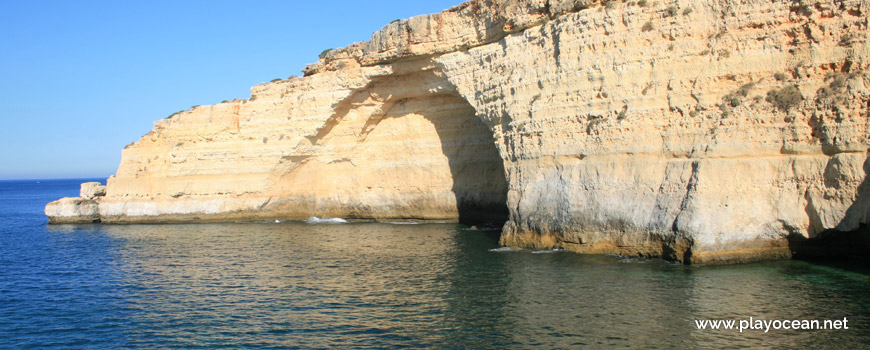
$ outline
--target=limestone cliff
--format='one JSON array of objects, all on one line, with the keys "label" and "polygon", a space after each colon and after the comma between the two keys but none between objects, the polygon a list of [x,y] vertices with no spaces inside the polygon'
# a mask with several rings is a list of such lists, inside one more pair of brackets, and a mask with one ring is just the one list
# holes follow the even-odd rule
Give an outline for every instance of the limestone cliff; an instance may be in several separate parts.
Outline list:
[{"label": "limestone cliff", "polygon": [[106,187],[97,182],[87,182],[80,185],[80,197],[67,197],[47,204],[44,212],[49,218],[50,224],[75,224],[100,222],[99,203],[106,193]]},{"label": "limestone cliff", "polygon": [[790,256],[794,243],[823,234],[855,230],[870,224],[870,160],[870,86],[868,34],[870,0],[816,1],[761,1],[757,0],[604,2],[544,0],[474,0],[441,12],[391,23],[373,35],[370,41],[328,51],[300,77],[253,86],[250,99],[196,107],[155,123],[154,131],[124,149],[118,173],[108,180],[107,196],[98,204],[102,222],[220,221],[329,216],[370,219],[505,220],[502,244],[561,248],[581,252],[659,256],[698,265]]}]

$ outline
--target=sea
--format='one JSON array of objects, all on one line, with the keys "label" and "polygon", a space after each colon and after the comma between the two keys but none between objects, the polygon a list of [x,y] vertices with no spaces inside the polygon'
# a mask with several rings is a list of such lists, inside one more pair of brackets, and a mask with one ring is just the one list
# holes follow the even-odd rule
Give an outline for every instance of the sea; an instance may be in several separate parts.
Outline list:
[{"label": "sea", "polygon": [[[443,223],[394,223],[350,222],[337,218],[221,224],[85,225],[48,225],[43,209],[49,201],[78,194],[79,184],[90,179],[0,181],[0,349],[269,349],[328,349],[337,348],[382,349],[553,349],[600,348],[684,349],[707,348],[866,348],[870,341],[870,271],[865,266],[797,261],[775,261],[726,266],[700,267],[685,266],[657,259],[577,254],[562,251],[509,249],[498,246],[498,230]],[[736,329],[736,323],[806,320],[840,321],[841,329]],[[699,321],[734,320],[735,329],[701,329]]]}]

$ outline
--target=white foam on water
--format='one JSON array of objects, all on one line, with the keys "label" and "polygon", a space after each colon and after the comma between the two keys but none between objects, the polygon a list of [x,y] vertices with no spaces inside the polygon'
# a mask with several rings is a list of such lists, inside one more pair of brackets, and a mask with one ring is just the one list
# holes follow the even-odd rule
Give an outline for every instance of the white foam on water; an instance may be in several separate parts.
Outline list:
[{"label": "white foam on water", "polygon": [[564,251],[564,248],[555,248],[548,250],[543,250],[533,251],[530,253],[535,254],[541,254],[554,253]]},{"label": "white foam on water", "polygon": [[507,252],[512,251],[514,250],[510,247],[499,247],[501,248],[496,248],[488,249],[488,251],[493,252]]},{"label": "white foam on water", "polygon": [[313,216],[303,221],[309,224],[338,224],[347,223],[348,221],[344,219],[340,218],[319,218],[315,216]]},{"label": "white foam on water", "polygon": [[414,225],[421,224],[418,222],[408,221],[406,222],[386,222],[387,224],[400,225]]}]

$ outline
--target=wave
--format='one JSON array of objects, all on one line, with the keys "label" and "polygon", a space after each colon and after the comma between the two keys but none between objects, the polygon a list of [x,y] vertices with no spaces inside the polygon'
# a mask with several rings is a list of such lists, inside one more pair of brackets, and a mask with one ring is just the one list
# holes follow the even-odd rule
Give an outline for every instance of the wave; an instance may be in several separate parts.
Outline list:
[{"label": "wave", "polygon": [[515,250],[510,247],[499,247],[501,248],[496,248],[488,249],[488,251],[493,252],[506,252],[513,251]]},{"label": "wave", "polygon": [[315,216],[312,216],[304,221],[305,223],[312,224],[339,224],[348,223],[348,221],[344,219],[340,218],[319,218]]},{"label": "wave", "polygon": [[554,249],[544,250],[533,251],[530,253],[535,254],[543,254],[560,252],[564,251],[564,248],[552,248]]},{"label": "wave", "polygon": [[415,225],[420,224],[419,222],[409,221],[402,221],[398,222],[386,222],[384,223],[395,225]]}]

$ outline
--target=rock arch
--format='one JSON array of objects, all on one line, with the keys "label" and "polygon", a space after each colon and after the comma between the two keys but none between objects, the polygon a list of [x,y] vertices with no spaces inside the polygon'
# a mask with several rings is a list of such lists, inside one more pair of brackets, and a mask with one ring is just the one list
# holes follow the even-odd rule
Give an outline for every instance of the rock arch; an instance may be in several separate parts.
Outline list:
[{"label": "rock arch", "polygon": [[499,225],[507,220],[507,186],[503,161],[495,145],[492,131],[476,116],[475,109],[456,90],[437,67],[427,60],[419,63],[417,69],[406,69],[407,74],[393,74],[374,78],[370,83],[336,105],[335,112],[322,127],[296,148],[297,155],[287,163],[276,183],[279,200],[270,203],[271,209],[297,216],[314,215],[386,220],[395,219],[457,220],[464,223],[488,222]]}]

